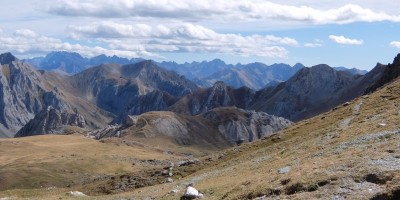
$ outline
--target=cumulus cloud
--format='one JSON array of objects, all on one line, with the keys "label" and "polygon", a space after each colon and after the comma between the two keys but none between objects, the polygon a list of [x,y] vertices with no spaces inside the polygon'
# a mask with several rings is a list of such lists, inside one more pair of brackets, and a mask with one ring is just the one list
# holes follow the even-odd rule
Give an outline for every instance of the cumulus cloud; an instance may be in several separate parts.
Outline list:
[{"label": "cumulus cloud", "polygon": [[74,39],[83,38],[97,38],[102,41],[108,43],[112,48],[121,49],[129,51],[136,51],[141,49],[145,49],[150,52],[194,52],[217,53],[225,53],[246,56],[254,55],[254,56],[277,57],[287,57],[288,51],[283,46],[298,46],[299,44],[295,39],[287,37],[279,37],[271,35],[256,35],[243,36],[239,34],[222,34],[202,26],[186,23],[180,25],[168,26],[160,25],[152,26],[141,24],[127,25],[109,21],[83,26],[70,26],[68,29]]},{"label": "cumulus cloud", "polygon": [[390,46],[397,48],[400,48],[400,41],[392,41],[391,43],[390,41]]},{"label": "cumulus cloud", "polygon": [[[129,57],[162,58],[160,53],[172,52],[183,53],[187,52],[206,53],[214,53],[229,54],[243,56],[254,56],[278,58],[287,57],[288,51],[284,46],[299,46],[299,44],[295,39],[287,37],[279,37],[271,35],[259,35],[257,34],[245,36],[238,34],[226,34],[218,33],[205,27],[188,23],[173,26],[157,25],[153,26],[142,24],[135,24],[131,25],[112,22],[103,22],[101,23],[96,23],[85,26],[72,26],[68,27],[72,38],[77,40],[75,44],[39,34],[29,29],[23,29],[17,30],[11,35],[0,35],[0,48],[3,51],[10,51],[20,55],[39,55],[47,53],[51,51],[74,51],[86,56],[93,56],[101,54]],[[92,41],[96,44],[103,44],[100,46],[82,45],[89,44],[88,41]]]},{"label": "cumulus cloud", "polygon": [[14,33],[14,36],[17,36],[29,38],[33,38],[37,37],[37,35],[34,31],[27,29],[18,29],[20,30],[16,30]]},{"label": "cumulus cloud", "polygon": [[127,57],[156,56],[151,53],[144,51],[127,51],[116,49],[108,49],[103,47],[95,46],[87,46],[79,44],[73,44],[57,39],[45,36],[38,34],[31,30],[27,29],[22,29],[14,32],[12,36],[8,36],[4,35],[0,36],[0,49],[3,51],[8,51],[23,55],[41,55],[53,51],[71,51],[78,52],[85,56],[93,56],[101,54],[112,55],[117,55]]},{"label": "cumulus cloud", "polygon": [[365,42],[363,40],[359,40],[355,39],[347,38],[343,36],[330,35],[329,38],[334,42],[339,44],[352,45],[361,45]]},{"label": "cumulus cloud", "polygon": [[272,20],[291,21],[318,24],[343,24],[355,22],[370,22],[385,21],[400,22],[400,15],[393,15],[382,12],[377,12],[367,8],[352,4],[348,4],[340,7],[329,9],[320,9],[304,6],[294,6],[266,1],[252,0],[245,1],[237,0],[225,1],[227,0],[204,0],[200,1],[184,0],[117,0],[61,0],[53,1],[47,8],[48,12],[59,15],[70,16],[87,16],[108,18],[113,17],[119,18],[126,17],[169,18],[189,21],[198,20],[229,21],[233,20],[240,21],[259,21]]}]

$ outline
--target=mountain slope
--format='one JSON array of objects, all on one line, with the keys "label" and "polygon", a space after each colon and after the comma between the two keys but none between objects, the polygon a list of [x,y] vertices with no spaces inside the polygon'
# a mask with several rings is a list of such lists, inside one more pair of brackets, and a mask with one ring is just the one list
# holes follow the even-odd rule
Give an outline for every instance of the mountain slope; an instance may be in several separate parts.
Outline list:
[{"label": "mountain slope", "polygon": [[381,73],[383,73],[382,77],[374,83],[374,84],[367,88],[366,93],[369,93],[374,91],[378,88],[381,87],[386,84],[389,83],[395,79],[399,76],[400,76],[400,54],[398,54],[394,59],[393,63],[387,65],[387,66],[383,72]]},{"label": "mountain slope", "polygon": [[[363,76],[356,76],[346,72],[337,71],[326,65],[319,65],[309,68],[304,68],[297,73],[286,82],[282,83],[275,87],[270,87],[260,91],[258,91],[249,109],[253,109],[284,117],[296,121],[310,117],[328,110],[339,104],[352,99],[362,94],[364,88],[358,87],[364,79]],[[370,77],[375,71],[368,75],[364,77]]]},{"label": "mountain slope", "polygon": [[197,90],[197,86],[193,83],[179,76],[174,72],[168,71],[158,67],[153,61],[144,61],[134,64],[120,66],[115,64],[108,64],[102,65],[88,69],[80,73],[70,77],[65,77],[65,82],[60,87],[67,91],[93,103],[100,108],[112,113],[117,116],[122,115],[131,115],[140,114],[144,112],[155,110],[161,110],[166,108],[176,102],[178,98],[184,95],[189,94]]},{"label": "mountain slope", "polygon": [[239,108],[247,108],[252,99],[254,95],[254,91],[248,88],[244,87],[238,89],[234,89],[230,87],[219,81],[214,84],[212,88],[202,88],[194,93],[183,97],[180,100],[166,110],[175,112],[180,113],[191,115],[195,115],[206,112],[214,108],[221,107],[231,106],[235,106]]}]

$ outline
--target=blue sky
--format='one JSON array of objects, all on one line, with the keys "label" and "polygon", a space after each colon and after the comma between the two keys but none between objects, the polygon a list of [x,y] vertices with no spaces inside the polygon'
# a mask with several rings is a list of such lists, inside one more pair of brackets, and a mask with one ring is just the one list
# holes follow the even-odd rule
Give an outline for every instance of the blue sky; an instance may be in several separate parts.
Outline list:
[{"label": "blue sky", "polygon": [[0,16],[0,52],[10,51],[22,58],[40,56],[52,51],[74,51],[88,57],[100,54],[115,55],[126,57],[140,57],[157,60],[168,60],[182,62],[209,60],[220,58],[229,63],[238,63],[263,62],[267,64],[278,63],[294,64],[300,62],[308,66],[324,63],[333,66],[355,67],[368,70],[373,68],[377,62],[389,63],[400,50],[400,13],[397,2],[385,0],[381,1],[361,0],[346,1],[310,0],[285,1],[281,0],[205,0],[199,1],[183,0],[2,0]]}]

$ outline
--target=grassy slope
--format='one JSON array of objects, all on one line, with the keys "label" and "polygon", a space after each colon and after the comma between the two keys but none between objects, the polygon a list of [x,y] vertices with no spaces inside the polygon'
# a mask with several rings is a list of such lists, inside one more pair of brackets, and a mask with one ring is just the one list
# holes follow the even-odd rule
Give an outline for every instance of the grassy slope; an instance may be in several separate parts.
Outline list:
[{"label": "grassy slope", "polygon": [[[0,139],[0,190],[4,190],[30,188],[46,188],[54,186],[58,188],[63,188],[70,184],[73,188],[96,177],[136,172],[153,167],[150,165],[143,164],[137,165],[131,165],[136,160],[146,160],[150,159],[175,161],[179,156],[169,155],[159,151],[138,147],[112,143],[103,143],[77,135],[62,136],[60,135],[48,135],[44,136],[39,136],[11,139]],[[44,191],[27,190],[27,191],[16,192],[17,196],[32,192],[39,195]],[[14,191],[0,193],[0,197],[16,193]]]}]

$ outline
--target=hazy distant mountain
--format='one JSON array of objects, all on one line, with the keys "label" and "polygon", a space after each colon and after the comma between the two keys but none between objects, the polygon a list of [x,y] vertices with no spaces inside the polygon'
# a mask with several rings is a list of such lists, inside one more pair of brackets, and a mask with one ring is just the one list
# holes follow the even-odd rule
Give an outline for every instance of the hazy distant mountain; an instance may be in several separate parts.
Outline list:
[{"label": "hazy distant mountain", "polygon": [[213,74],[217,72],[222,71],[231,67],[233,67],[233,65],[227,64],[223,61],[219,59],[215,59],[211,61],[207,61],[197,62],[179,64],[175,62],[163,62],[159,63],[160,67],[166,68],[166,69],[174,71],[181,75],[183,75],[187,78],[192,80],[197,79],[202,79]]},{"label": "hazy distant mountain", "polygon": [[135,58],[129,59],[116,56],[107,56],[103,54],[91,58],[89,59],[88,64],[91,66],[97,66],[103,64],[119,64],[124,65],[129,64],[133,64],[145,60],[141,58]]},{"label": "hazy distant mountain", "polygon": [[144,60],[139,58],[133,59],[122,58],[114,55],[114,56],[99,55],[92,58],[83,58],[80,54],[73,52],[59,51],[55,51],[57,52],[52,52],[48,54],[44,57],[39,57],[28,59],[22,60],[34,66],[39,69],[42,69],[48,71],[53,71],[64,72],[67,74],[75,74],[80,72],[92,66],[96,66],[102,64],[127,64],[134,63]]},{"label": "hazy distant mountain", "polygon": [[367,70],[363,70],[355,68],[351,68],[350,70],[350,68],[342,67],[334,67],[335,70],[340,71],[346,71],[352,73],[350,74],[359,75],[365,75],[365,74],[369,72]]},{"label": "hazy distant mountain", "polygon": [[211,61],[196,62],[180,64],[173,62],[164,62],[160,63],[160,66],[176,72],[190,79],[200,86],[205,87],[211,87],[216,81],[222,81],[231,87],[238,88],[245,86],[257,90],[262,88],[271,81],[285,81],[295,74],[300,69],[304,67],[302,64],[298,63],[292,67],[286,64],[274,64],[269,66],[262,63],[252,63],[244,65],[240,64],[233,65],[227,64],[221,60],[216,59]]}]

